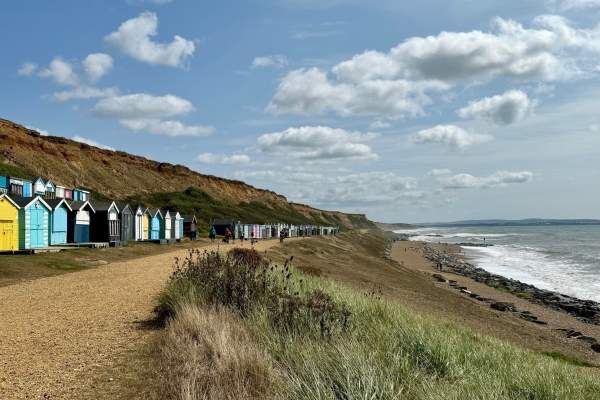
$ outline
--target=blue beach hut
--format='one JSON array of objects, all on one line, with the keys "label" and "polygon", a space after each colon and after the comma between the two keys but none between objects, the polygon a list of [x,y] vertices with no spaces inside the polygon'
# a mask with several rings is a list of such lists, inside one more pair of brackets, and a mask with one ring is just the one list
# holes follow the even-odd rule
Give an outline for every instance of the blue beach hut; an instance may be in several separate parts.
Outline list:
[{"label": "blue beach hut", "polygon": [[19,211],[19,245],[20,249],[32,249],[49,247],[49,237],[50,215],[52,210],[49,204],[40,197],[37,196],[32,198],[14,197],[13,200],[21,207]]},{"label": "blue beach hut", "polygon": [[67,244],[68,228],[68,214],[73,211],[72,209],[66,200],[58,198],[59,199],[50,199],[45,201],[52,207],[52,212],[50,215],[50,245]]},{"label": "blue beach hut", "polygon": [[0,194],[4,193],[8,193],[9,185],[9,178],[6,176],[0,176]]},{"label": "blue beach hut", "polygon": [[[163,223],[164,219],[160,209],[155,209],[151,214],[150,237],[151,240],[158,240],[164,237],[164,228]],[[161,238],[161,234],[163,235]]]},{"label": "blue beach hut", "polygon": [[73,202],[70,204],[71,210],[68,214],[67,239],[68,243],[86,243],[90,241],[90,223],[91,217],[90,213],[95,213],[95,210],[90,203],[86,201],[87,202]]}]

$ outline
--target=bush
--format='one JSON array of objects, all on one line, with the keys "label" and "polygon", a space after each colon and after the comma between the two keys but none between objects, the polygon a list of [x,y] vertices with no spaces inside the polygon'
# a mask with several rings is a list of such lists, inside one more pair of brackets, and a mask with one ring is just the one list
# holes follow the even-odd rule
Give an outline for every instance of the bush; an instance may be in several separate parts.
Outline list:
[{"label": "bush", "polygon": [[185,259],[176,259],[175,269],[165,290],[159,300],[159,304],[155,310],[158,321],[163,324],[174,317],[180,304],[189,302],[227,308],[245,319],[258,310],[266,312],[273,327],[282,332],[293,334],[315,334],[321,337],[327,337],[347,333],[350,327],[350,311],[346,306],[335,301],[326,293],[317,289],[309,291],[302,290],[302,279],[294,279],[291,264],[292,258],[288,259],[281,268],[271,264],[260,256],[255,250],[235,248],[224,256],[217,252],[190,250]]}]

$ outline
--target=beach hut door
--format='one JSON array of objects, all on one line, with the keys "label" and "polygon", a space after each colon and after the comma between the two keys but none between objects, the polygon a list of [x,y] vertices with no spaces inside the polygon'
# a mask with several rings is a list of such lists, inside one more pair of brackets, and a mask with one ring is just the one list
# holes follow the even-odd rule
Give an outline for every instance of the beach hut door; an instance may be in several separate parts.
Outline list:
[{"label": "beach hut door", "polygon": [[39,204],[35,204],[30,210],[30,246],[33,248],[46,247],[43,240],[44,234],[44,211]]},{"label": "beach hut door", "polygon": [[13,223],[10,221],[4,221],[0,220],[0,249],[5,250],[9,249],[13,249]]}]

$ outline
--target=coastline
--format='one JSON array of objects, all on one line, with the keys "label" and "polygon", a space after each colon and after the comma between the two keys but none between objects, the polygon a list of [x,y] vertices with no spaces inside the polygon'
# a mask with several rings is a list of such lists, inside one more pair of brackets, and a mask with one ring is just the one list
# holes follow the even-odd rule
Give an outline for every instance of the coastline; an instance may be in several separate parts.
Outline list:
[{"label": "coastline", "polygon": [[[538,338],[528,338],[525,345],[531,345],[532,340],[542,340],[541,335],[549,335],[596,364],[600,363],[600,324],[588,317],[575,315],[580,309],[587,313],[600,305],[592,301],[575,299],[573,297],[539,289],[533,286],[504,277],[495,275],[476,267],[471,260],[466,259],[462,248],[458,245],[404,240],[394,240],[388,256],[403,267],[427,275],[440,290],[449,291],[463,298],[475,306],[492,312],[492,317],[505,319],[511,323],[517,323]],[[442,271],[437,270],[437,263],[442,263]],[[565,305],[567,309],[561,308],[558,304]]]}]

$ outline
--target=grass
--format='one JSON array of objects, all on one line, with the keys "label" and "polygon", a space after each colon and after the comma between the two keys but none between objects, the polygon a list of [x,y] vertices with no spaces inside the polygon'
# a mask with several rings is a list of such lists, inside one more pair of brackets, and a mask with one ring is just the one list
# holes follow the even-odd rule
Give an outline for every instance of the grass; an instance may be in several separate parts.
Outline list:
[{"label": "grass", "polygon": [[24,179],[32,180],[36,177],[34,173],[30,170],[9,164],[0,161],[0,176],[12,176]]},{"label": "grass", "polygon": [[[162,314],[168,325],[160,350],[160,361],[174,367],[176,375],[165,371],[157,377],[161,387],[169,389],[161,397],[177,399],[203,399],[218,395],[218,399],[252,398],[303,399],[524,399],[597,399],[600,392],[600,376],[597,370],[574,365],[573,361],[554,354],[547,355],[522,350],[505,342],[478,334],[457,324],[420,316],[396,302],[382,300],[379,296],[341,286],[327,279],[305,275],[289,265],[257,267],[255,261],[234,263],[233,255],[217,262],[206,254],[180,265],[161,297],[160,304],[171,312]],[[296,300],[291,304],[308,304],[317,293],[325,298],[329,309],[343,312],[348,321],[335,317],[328,322],[335,328],[325,333],[318,327],[329,314],[321,308],[292,307],[283,324],[277,312],[289,305],[289,296]],[[231,336],[235,331],[242,335],[236,340],[222,340],[220,335]],[[248,286],[239,279],[252,271]],[[230,384],[233,376],[246,378]],[[246,272],[229,270],[233,266]],[[263,282],[269,290],[260,289]]]}]

